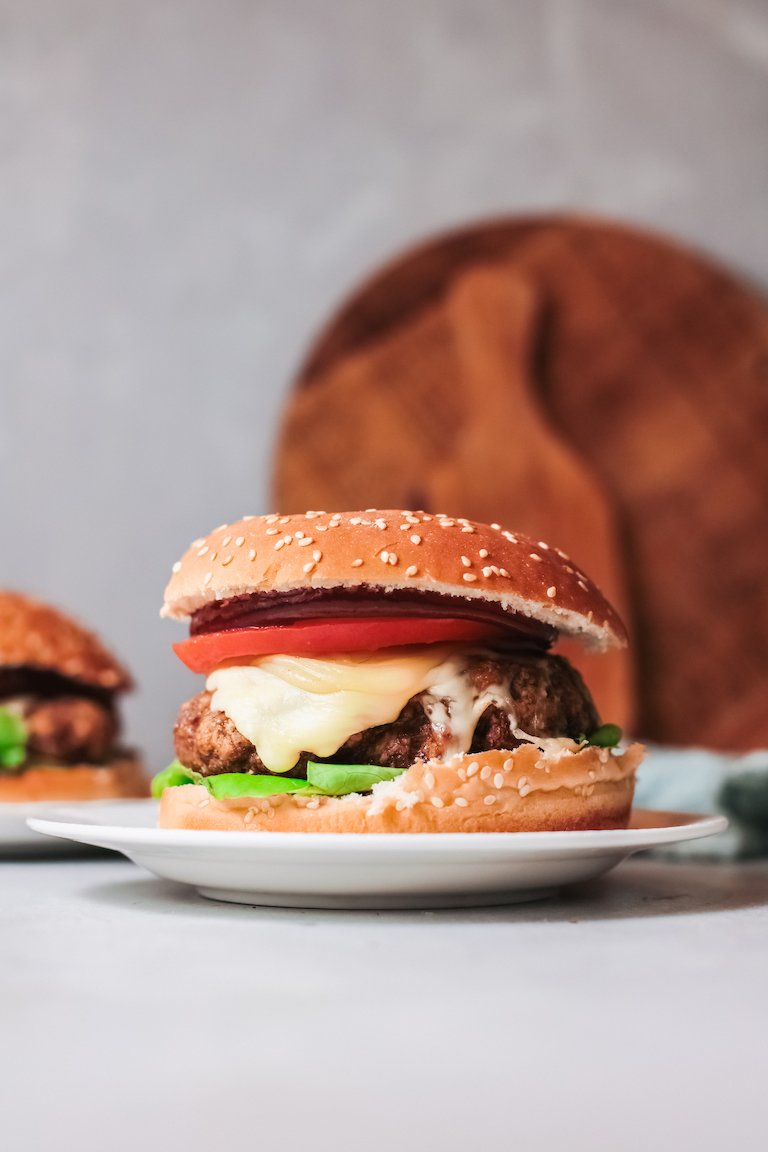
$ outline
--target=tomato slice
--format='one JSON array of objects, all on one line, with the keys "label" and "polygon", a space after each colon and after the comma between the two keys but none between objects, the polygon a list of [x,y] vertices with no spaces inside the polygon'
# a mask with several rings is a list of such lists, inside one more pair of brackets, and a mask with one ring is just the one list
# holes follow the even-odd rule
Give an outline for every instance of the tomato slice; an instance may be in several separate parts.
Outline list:
[{"label": "tomato slice", "polygon": [[451,641],[479,641],[498,636],[502,630],[492,625],[450,618],[395,617],[324,620],[318,620],[278,626],[241,628],[215,633],[200,634],[173,645],[174,650],[185,665],[195,672],[206,673],[224,662],[237,658],[276,654],[297,655],[318,655]]}]

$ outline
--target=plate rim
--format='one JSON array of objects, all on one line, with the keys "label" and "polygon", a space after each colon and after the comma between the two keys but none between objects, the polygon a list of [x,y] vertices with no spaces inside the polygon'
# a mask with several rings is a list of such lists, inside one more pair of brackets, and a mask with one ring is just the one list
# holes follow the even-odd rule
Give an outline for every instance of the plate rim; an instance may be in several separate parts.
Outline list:
[{"label": "plate rim", "polygon": [[109,839],[119,851],[119,845],[147,848],[182,849],[193,847],[216,849],[268,848],[276,852],[294,850],[300,847],[306,851],[322,853],[332,848],[344,852],[392,852],[397,848],[406,848],[425,854],[470,847],[483,853],[509,849],[548,851],[618,849],[633,851],[715,835],[728,827],[728,819],[720,813],[697,813],[647,809],[633,810],[660,820],[666,818],[666,824],[640,828],[557,831],[420,833],[291,832],[173,829],[100,823],[80,823],[55,817],[55,806],[50,806],[49,817],[26,817],[26,825],[34,831],[50,837],[91,844]]}]

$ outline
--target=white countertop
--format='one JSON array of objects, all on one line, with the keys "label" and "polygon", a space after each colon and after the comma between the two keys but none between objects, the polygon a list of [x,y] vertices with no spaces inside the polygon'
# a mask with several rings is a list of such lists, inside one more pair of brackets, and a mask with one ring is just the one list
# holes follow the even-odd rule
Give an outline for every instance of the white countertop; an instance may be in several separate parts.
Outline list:
[{"label": "white countertop", "polygon": [[630,861],[606,879],[540,903],[474,911],[353,913],[265,909],[210,903],[114,857],[0,863],[2,1148],[114,1151],[160,1147],[187,1149],[250,1147],[312,1150],[511,1149],[622,1150],[743,1148],[765,1125],[768,928],[768,866]]}]

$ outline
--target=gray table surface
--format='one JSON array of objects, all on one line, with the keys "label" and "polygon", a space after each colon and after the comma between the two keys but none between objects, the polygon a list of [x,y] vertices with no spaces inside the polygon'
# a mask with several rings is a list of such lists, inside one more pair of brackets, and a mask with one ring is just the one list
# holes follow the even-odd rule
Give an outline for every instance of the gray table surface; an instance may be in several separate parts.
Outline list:
[{"label": "gray table surface", "polygon": [[605,879],[537,904],[452,912],[354,913],[261,909],[210,903],[114,857],[0,862],[2,1149],[268,1148],[357,1149],[695,1149],[754,1147],[764,1126],[768,935],[768,864],[700,864],[635,859]]}]

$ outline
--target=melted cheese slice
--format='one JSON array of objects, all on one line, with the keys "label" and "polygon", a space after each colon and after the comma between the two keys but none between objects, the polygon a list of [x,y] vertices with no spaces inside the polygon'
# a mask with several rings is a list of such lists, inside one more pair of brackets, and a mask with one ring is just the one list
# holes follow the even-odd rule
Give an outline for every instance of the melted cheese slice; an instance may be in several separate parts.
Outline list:
[{"label": "melted cheese slice", "polygon": [[260,757],[269,772],[280,773],[290,770],[304,751],[323,758],[333,755],[350,736],[371,727],[393,722],[411,697],[446,679],[447,660],[456,648],[437,644],[404,649],[345,655],[326,659],[279,655],[260,658],[245,665],[220,668],[208,677],[207,688],[212,693],[211,710],[224,712],[238,730],[255,746]]}]

